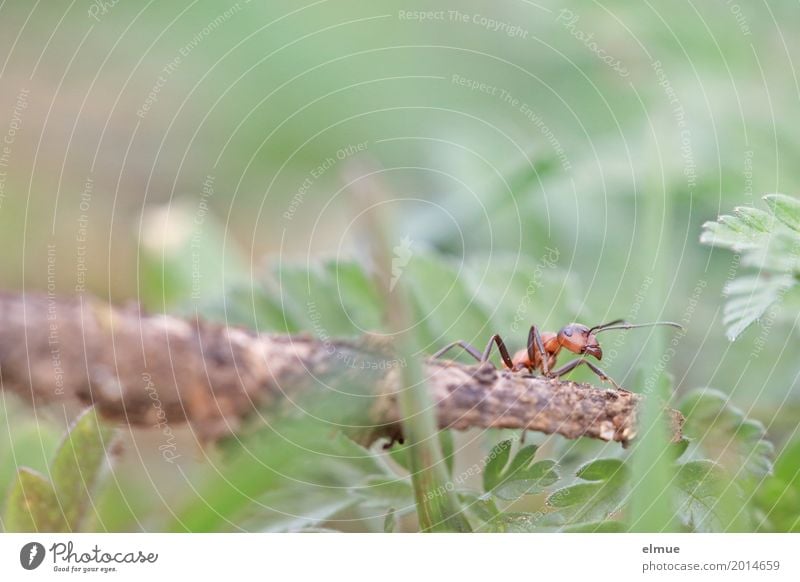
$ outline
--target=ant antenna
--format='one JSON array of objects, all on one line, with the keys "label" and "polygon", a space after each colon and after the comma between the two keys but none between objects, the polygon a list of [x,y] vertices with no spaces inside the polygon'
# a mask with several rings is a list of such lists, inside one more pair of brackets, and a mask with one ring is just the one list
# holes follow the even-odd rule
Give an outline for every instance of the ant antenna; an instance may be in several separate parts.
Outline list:
[{"label": "ant antenna", "polygon": [[661,322],[663,321],[640,324],[632,324],[622,320],[615,320],[610,322],[600,325],[594,327],[589,330],[589,333],[612,330],[625,330],[637,328],[659,326],[668,326],[677,328],[683,330],[682,326],[673,322]]},{"label": "ant antenna", "polygon": [[599,325],[590,328],[589,333],[611,326],[619,324],[624,324],[626,323],[624,319],[618,319]]}]

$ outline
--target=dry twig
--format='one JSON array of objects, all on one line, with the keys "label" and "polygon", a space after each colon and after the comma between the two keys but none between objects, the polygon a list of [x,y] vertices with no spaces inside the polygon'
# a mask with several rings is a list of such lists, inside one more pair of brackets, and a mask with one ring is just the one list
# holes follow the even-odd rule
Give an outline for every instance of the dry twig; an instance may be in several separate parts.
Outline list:
[{"label": "dry twig", "polygon": [[[56,401],[94,404],[106,418],[136,426],[158,425],[160,413],[174,423],[189,421],[201,437],[210,440],[230,434],[256,408],[292,413],[287,405],[338,376],[342,386],[369,373],[371,392],[361,397],[363,415],[358,420],[348,417],[348,424],[361,426],[360,439],[369,443],[382,436],[399,437],[401,421],[396,400],[397,377],[386,349],[375,342],[323,342],[307,336],[259,335],[247,330],[170,316],[143,315],[138,308],[116,308],[93,299],[0,293],[0,370],[3,388],[31,399],[35,405]],[[636,436],[636,410],[642,396],[570,382],[551,380],[449,362],[426,362],[427,382],[437,408],[438,424],[443,428],[504,428],[525,429],[572,438],[583,436],[626,444]],[[673,441],[680,439],[683,418],[678,411],[666,410],[672,426]]]}]

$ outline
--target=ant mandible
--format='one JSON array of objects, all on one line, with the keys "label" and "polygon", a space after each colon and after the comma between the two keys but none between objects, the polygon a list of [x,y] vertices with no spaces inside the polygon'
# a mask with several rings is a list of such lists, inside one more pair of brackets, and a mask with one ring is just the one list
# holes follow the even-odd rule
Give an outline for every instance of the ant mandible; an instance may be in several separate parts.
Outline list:
[{"label": "ant mandible", "polygon": [[431,358],[438,359],[453,347],[460,347],[482,364],[488,362],[494,344],[496,344],[505,367],[514,372],[525,370],[531,373],[537,371],[547,378],[559,378],[567,374],[583,363],[602,380],[610,382],[617,390],[629,392],[620,386],[601,369],[585,357],[580,357],[554,370],[557,358],[562,348],[582,356],[587,354],[601,361],[603,353],[596,336],[600,332],[612,330],[625,330],[663,325],[684,329],[679,324],[671,322],[657,322],[642,324],[632,324],[620,319],[613,321],[590,328],[578,323],[572,323],[565,326],[556,333],[548,332],[541,333],[535,324],[531,326],[528,337],[527,348],[519,351],[512,358],[499,334],[492,335],[483,353],[479,352],[476,348],[463,340],[455,341],[436,352]]}]

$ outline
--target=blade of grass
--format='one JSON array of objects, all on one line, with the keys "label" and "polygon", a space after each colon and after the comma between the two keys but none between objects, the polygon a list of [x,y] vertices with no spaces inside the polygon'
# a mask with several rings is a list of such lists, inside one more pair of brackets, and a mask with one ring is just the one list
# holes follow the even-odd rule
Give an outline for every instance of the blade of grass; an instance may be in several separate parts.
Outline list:
[{"label": "blade of grass", "polygon": [[[371,211],[364,211],[366,230],[372,245],[376,282],[383,298],[388,328],[394,335],[399,357],[409,363],[405,368],[401,368],[402,386],[398,399],[402,418],[404,435],[408,443],[409,462],[420,529],[425,532],[471,531],[470,524],[462,513],[458,500],[447,483],[447,470],[440,444],[435,409],[426,386],[422,369],[414,355],[420,352],[413,332],[408,332],[410,319],[409,293],[402,277],[398,278],[392,287],[392,256],[387,236],[389,223],[374,206],[377,206],[375,192],[385,192],[385,187],[375,178],[376,172],[370,172],[363,167],[350,166],[347,176],[353,189],[353,201],[364,209],[372,207]],[[396,197],[384,196],[385,200]]]},{"label": "blade of grass", "polygon": [[[637,383],[647,394],[639,422],[639,433],[632,457],[632,488],[630,500],[630,531],[658,532],[675,531],[676,523],[671,497],[671,482],[673,477],[672,458],[667,449],[670,445],[663,408],[671,397],[672,385],[660,362],[665,349],[665,330],[654,329],[647,342],[638,363],[639,379]],[[666,274],[675,272],[674,265],[669,264],[670,250],[671,214],[669,188],[673,185],[661,175],[649,173],[642,196],[644,218],[642,228],[644,239],[640,256],[644,259],[643,270],[653,278],[649,300],[642,308],[642,321],[660,319],[660,306],[665,305],[665,292],[669,285]]]}]

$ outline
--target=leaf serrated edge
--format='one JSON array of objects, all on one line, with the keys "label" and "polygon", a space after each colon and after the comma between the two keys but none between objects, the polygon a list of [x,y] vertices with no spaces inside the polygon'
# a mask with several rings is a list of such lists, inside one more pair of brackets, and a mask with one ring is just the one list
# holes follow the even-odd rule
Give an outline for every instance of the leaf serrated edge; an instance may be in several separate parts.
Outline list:
[{"label": "leaf serrated edge", "polygon": [[796,232],[800,232],[800,200],[790,196],[780,193],[774,193],[763,196],[762,199],[766,202],[774,216],[784,224]]}]

